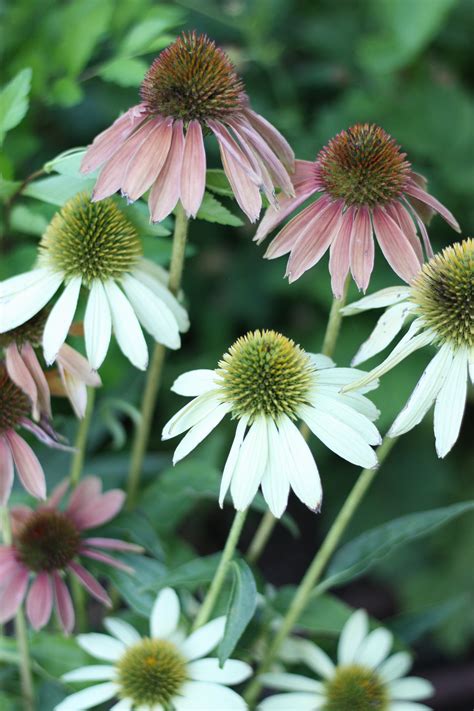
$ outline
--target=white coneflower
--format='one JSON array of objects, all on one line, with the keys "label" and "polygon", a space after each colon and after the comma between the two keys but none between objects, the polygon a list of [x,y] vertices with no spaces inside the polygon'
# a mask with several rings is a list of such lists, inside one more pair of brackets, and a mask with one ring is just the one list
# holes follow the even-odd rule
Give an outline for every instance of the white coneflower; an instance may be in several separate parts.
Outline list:
[{"label": "white coneflower", "polygon": [[360,393],[347,396],[338,393],[342,386],[360,377],[361,372],[348,368],[336,368],[331,360],[325,356],[308,354],[291,340],[276,332],[257,330],[239,338],[224,356],[216,370],[196,370],[181,375],[171,388],[178,394],[195,397],[169,421],[163,431],[163,438],[167,439],[189,431],[176,449],[173,461],[177,462],[191,452],[219,423],[228,412],[238,421],[235,437],[224,468],[220,492],[221,507],[229,486],[236,510],[247,509],[261,484],[263,494],[273,514],[280,518],[286,507],[290,486],[303,503],[313,510],[319,510],[322,497],[319,473],[311,451],[295,423],[297,419],[303,420],[314,434],[330,449],[353,464],[365,467],[376,467],[377,459],[371,446],[380,443],[380,436],[372,421],[379,415],[375,406]]},{"label": "white coneflower", "polygon": [[433,687],[428,681],[417,677],[403,677],[411,667],[411,655],[404,651],[389,656],[392,643],[392,634],[384,628],[378,628],[369,633],[368,617],[364,610],[358,610],[351,615],[341,632],[338,648],[338,657],[336,665],[325,652],[310,641],[292,639],[287,641],[287,651],[293,662],[303,662],[318,676],[318,680],[298,674],[286,673],[270,673],[262,675],[261,680],[266,687],[287,692],[270,696],[259,704],[260,711],[354,711],[423,711],[430,711],[428,706],[415,702],[433,695]]},{"label": "white coneflower", "polygon": [[53,307],[46,321],[43,336],[44,355],[48,364],[53,362],[65,340],[73,319],[82,287],[89,290],[84,322],[86,351],[91,366],[96,370],[102,363],[108,350],[112,329],[123,352],[136,367],[145,369],[148,362],[148,351],[140,324],[159,342],[174,350],[180,346],[179,332],[188,329],[187,314],[164,284],[162,270],[143,258],[141,242],[137,230],[112,199],[92,204],[87,194],[81,193],[68,201],[52,220],[40,242],[37,266],[31,271],[11,278],[0,284],[0,334],[13,329],[31,318],[46,305],[63,283],[66,287]]},{"label": "white coneflower", "polygon": [[418,425],[434,403],[434,428],[438,457],[444,457],[451,450],[458,437],[465,407],[468,377],[474,382],[474,239],[468,239],[448,247],[425,264],[410,287],[396,287],[385,289],[346,307],[343,312],[348,315],[369,309],[389,306],[369,338],[360,348],[353,361],[354,365],[366,360],[382,350],[396,337],[408,317],[416,317],[406,334],[386,359],[366,376],[346,388],[359,387],[384,374],[413,352],[427,345],[434,345],[438,351],[427,367],[405,406],[396,419],[388,433],[392,437],[398,436]]},{"label": "white coneflower", "polygon": [[111,711],[162,711],[167,708],[176,711],[189,711],[200,709],[211,711],[238,711],[246,708],[246,704],[238,694],[226,686],[240,683],[251,675],[251,667],[243,661],[228,659],[221,668],[217,658],[203,658],[219,644],[224,632],[226,617],[216,618],[186,637],[178,627],[180,612],[179,598],[171,588],[165,588],[158,595],[151,614],[149,637],[143,637],[128,623],[116,618],[106,619],[104,623],[111,636],[97,633],[79,635],[77,641],[85,651],[106,664],[82,667],[66,674],[63,679],[68,682],[95,682],[90,686],[69,696],[55,707],[55,711],[77,711],[97,706],[116,697],[119,701],[111,707]]}]

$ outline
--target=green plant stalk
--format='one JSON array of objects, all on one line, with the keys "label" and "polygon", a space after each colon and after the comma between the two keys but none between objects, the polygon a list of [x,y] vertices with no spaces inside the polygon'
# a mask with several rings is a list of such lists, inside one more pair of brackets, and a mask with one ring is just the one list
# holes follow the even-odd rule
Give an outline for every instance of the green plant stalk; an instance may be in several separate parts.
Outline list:
[{"label": "green plant stalk", "polygon": [[283,642],[296,624],[309,601],[310,597],[326,566],[336,549],[348,525],[371,484],[398,438],[385,437],[377,450],[379,466],[375,468],[362,470],[356,482],[344,503],[300,584],[288,610],[282,621],[265,657],[253,680],[249,685],[244,697],[250,707],[255,702],[261,687],[258,675],[268,671],[277,656]]},{"label": "green plant stalk", "polygon": [[85,458],[88,434],[90,429],[95,399],[95,388],[87,387],[87,404],[84,416],[80,421],[75,443],[75,452],[72,460],[70,472],[70,481],[72,487],[77,486],[81,476]]},{"label": "green plant stalk", "polygon": [[[345,304],[346,300],[350,277],[348,276],[345,282],[343,293],[340,299],[333,298],[322,346],[321,353],[329,357],[333,356],[339,335],[343,316],[341,311]],[[264,515],[255,533],[246,555],[248,563],[255,564],[264,550],[278,520],[273,515],[269,509]],[[306,423],[302,423],[300,431],[306,441],[309,437],[310,431]]]},{"label": "green plant stalk", "polygon": [[208,591],[194,622],[193,631],[205,624],[209,619],[223,585],[231,562],[239,540],[241,532],[247,516],[248,509],[246,510],[237,512],[232,523],[220,561]]},{"label": "green plant stalk", "polygon": [[[141,406],[141,417],[140,422],[136,429],[132,446],[130,466],[127,487],[127,505],[129,509],[133,508],[136,501],[144,458],[149,438],[153,415],[159,389],[161,382],[166,350],[164,345],[156,343],[149,366]],[[179,201],[176,211],[175,225],[168,283],[168,288],[174,295],[178,294],[181,284],[184,263],[189,221],[182,206]]]}]

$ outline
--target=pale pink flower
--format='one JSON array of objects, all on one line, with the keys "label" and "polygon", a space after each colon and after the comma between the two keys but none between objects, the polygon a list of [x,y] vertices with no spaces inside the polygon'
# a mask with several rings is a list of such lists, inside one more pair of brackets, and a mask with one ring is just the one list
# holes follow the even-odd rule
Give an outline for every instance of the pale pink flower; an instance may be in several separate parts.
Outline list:
[{"label": "pale pink flower", "polygon": [[11,545],[0,546],[0,624],[13,618],[26,596],[26,614],[34,629],[41,629],[49,620],[54,605],[63,630],[68,633],[73,629],[75,617],[72,601],[65,579],[65,574],[69,572],[93,597],[110,607],[110,599],[105,589],[78,561],[79,557],[89,558],[131,572],[130,568],[101,550],[142,552],[141,547],[117,539],[96,537],[84,537],[84,531],[100,526],[115,517],[123,506],[125,495],[121,490],[112,490],[102,493],[102,485],[99,478],[91,476],[82,480],[72,493],[65,511],[60,510],[59,505],[68,485],[67,481],[60,484],[53,492],[49,500],[35,510],[25,506],[14,508],[11,512],[13,541]]},{"label": "pale pink flower", "polygon": [[349,269],[359,289],[366,291],[374,265],[374,233],[383,254],[394,271],[408,283],[417,275],[423,260],[423,251],[417,228],[421,236],[427,257],[433,254],[425,225],[436,211],[459,233],[460,228],[453,215],[435,198],[426,192],[426,179],[412,171],[405,154],[387,133],[375,125],[358,124],[334,137],[320,152],[315,162],[297,160],[293,182],[297,197],[281,197],[279,210],[269,207],[257,230],[254,240],[260,244],[267,235],[299,206],[316,193],[319,198],[304,209],[283,228],[268,247],[265,258],[273,259],[289,253],[286,275],[292,283],[320,260],[326,251],[330,249],[329,267],[334,295],[340,299]]},{"label": "pale pink flower", "polygon": [[261,189],[272,204],[276,204],[275,187],[281,188],[286,195],[295,195],[289,174],[294,168],[294,153],[284,138],[268,121],[252,110],[243,85],[227,55],[204,35],[186,32],[157,57],[148,71],[141,86],[141,103],[131,108],[110,127],[97,136],[85,155],[81,169],[86,174],[103,166],[93,193],[93,200],[101,200],[120,190],[129,201],[134,201],[150,190],[148,202],[152,221],[160,221],[170,214],[180,200],[188,216],[196,217],[203,198],[206,180],[206,159],[204,135],[213,134],[218,141],[223,167],[239,205],[253,223],[258,217],[261,209]]}]

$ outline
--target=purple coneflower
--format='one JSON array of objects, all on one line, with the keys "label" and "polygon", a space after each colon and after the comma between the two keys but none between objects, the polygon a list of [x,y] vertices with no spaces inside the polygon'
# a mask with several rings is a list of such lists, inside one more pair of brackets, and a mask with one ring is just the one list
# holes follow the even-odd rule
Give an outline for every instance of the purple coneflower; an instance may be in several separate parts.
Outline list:
[{"label": "purple coneflower", "polygon": [[203,198],[206,179],[206,158],[203,135],[212,133],[217,139],[224,169],[238,203],[252,222],[258,218],[262,204],[260,190],[275,204],[274,189],[279,186],[287,195],[295,195],[288,172],[294,168],[294,154],[287,142],[271,124],[252,110],[242,82],[226,54],[204,35],[185,33],[159,55],[148,70],[141,87],[141,103],[132,107],[109,128],[97,136],[85,155],[81,168],[85,174],[103,166],[95,187],[92,200],[101,200],[120,190],[129,201],[136,200],[149,190],[149,207],[152,221],[160,221],[170,214],[180,199],[188,216],[196,216]]},{"label": "purple coneflower", "polygon": [[[124,494],[121,490],[111,490],[103,493],[100,478],[91,476],[84,479],[71,494],[67,508],[63,513],[58,507],[68,485],[67,480],[56,488],[47,502],[34,510],[24,506],[15,508],[11,511],[13,541],[10,546],[0,546],[0,624],[14,617],[26,594],[26,607],[27,617],[35,629],[39,629],[48,623],[54,605],[65,633],[73,629],[75,618],[73,605],[64,577],[65,572],[71,573],[91,595],[104,604],[110,606],[110,599],[105,589],[78,561],[79,556],[97,560],[112,566],[130,571],[128,567],[99,549],[142,552],[139,546],[111,538],[83,537],[84,531],[101,525],[115,517],[123,506]],[[30,577],[32,581],[27,594]]]},{"label": "purple coneflower", "polygon": [[317,193],[322,194],[288,223],[270,244],[265,255],[269,260],[290,253],[286,274],[292,283],[319,261],[326,251],[330,247],[329,267],[334,295],[340,299],[349,269],[359,289],[366,291],[374,265],[374,233],[385,257],[394,271],[409,283],[418,272],[423,261],[423,250],[417,231],[417,225],[428,258],[433,254],[425,225],[436,211],[457,231],[461,231],[459,225],[451,213],[435,198],[426,192],[426,179],[411,170],[411,166],[395,141],[384,130],[373,124],[357,124],[346,131],[342,131],[321,150],[315,162],[296,161],[293,182],[297,197],[281,197],[279,211],[270,206],[260,224],[254,239],[258,244],[279,224],[309,197]]}]

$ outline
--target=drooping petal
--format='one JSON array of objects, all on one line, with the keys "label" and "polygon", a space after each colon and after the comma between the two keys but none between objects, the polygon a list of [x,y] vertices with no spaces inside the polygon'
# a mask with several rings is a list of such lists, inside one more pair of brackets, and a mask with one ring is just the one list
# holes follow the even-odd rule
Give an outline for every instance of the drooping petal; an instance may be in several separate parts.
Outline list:
[{"label": "drooping petal", "polygon": [[381,208],[376,207],[373,211],[373,226],[378,242],[385,257],[396,274],[408,283],[410,283],[420,270],[421,264],[415,252],[408,239],[394,220]]},{"label": "drooping petal", "polygon": [[14,431],[10,430],[5,435],[8,441],[18,475],[24,487],[30,494],[36,498],[45,500],[46,496],[46,484],[44,472],[38,459],[29,445]]},{"label": "drooping petal", "polygon": [[30,343],[26,343],[22,346],[21,353],[22,359],[28,368],[35,382],[37,390],[38,402],[40,412],[50,419],[52,419],[50,391],[46,377],[33,348]]},{"label": "drooping petal", "polygon": [[259,487],[267,464],[268,450],[267,422],[265,416],[258,416],[252,424],[240,448],[239,455],[232,478],[230,487],[234,505],[237,510],[245,510],[251,503]]},{"label": "drooping petal", "polygon": [[315,230],[319,217],[324,215],[331,205],[330,199],[324,196],[319,199],[302,210],[296,217],[292,218],[269,245],[264,256],[269,259],[275,259],[291,251],[296,245],[299,239],[309,232],[312,234]]},{"label": "drooping petal", "polygon": [[24,565],[18,565],[16,572],[10,576],[5,585],[2,585],[0,592],[0,625],[6,622],[14,617],[24,598],[28,584],[29,576],[29,571]]},{"label": "drooping petal", "polygon": [[313,404],[347,425],[358,432],[365,440],[369,444],[373,446],[381,444],[381,436],[374,424],[366,417],[342,401],[339,393],[336,398],[319,392]]},{"label": "drooping petal", "polygon": [[355,213],[350,244],[350,262],[351,272],[359,289],[365,292],[368,286],[373,269],[374,261],[374,243],[369,209],[363,206]]},{"label": "drooping petal", "polygon": [[53,593],[51,581],[49,573],[45,572],[39,572],[32,584],[28,593],[26,604],[26,612],[29,620],[34,629],[38,630],[45,626],[49,620],[51,615],[53,603]]},{"label": "drooping petal", "polygon": [[139,320],[143,326],[153,337],[158,342],[172,349],[176,349],[180,347],[181,342],[178,325],[175,316],[164,302],[159,299],[151,290],[140,281],[127,273],[123,278],[121,282],[126,295],[130,302]]},{"label": "drooping petal", "polygon": [[76,310],[82,282],[81,277],[73,277],[69,282],[48,316],[45,326],[42,340],[44,356],[46,363],[50,366],[55,360],[59,350],[64,343],[68,333]]},{"label": "drooping petal", "polygon": [[130,566],[115,558],[104,553],[100,551],[93,550],[82,547],[80,551],[81,555],[90,559],[98,561],[115,568],[124,571],[130,575],[134,573],[134,569]]},{"label": "drooping petal", "polygon": [[164,588],[159,592],[152,609],[150,621],[150,630],[152,638],[168,639],[176,630],[179,622],[180,612],[180,606],[179,599],[175,591],[170,588]]},{"label": "drooping petal", "polygon": [[298,498],[312,511],[320,511],[322,498],[322,489],[318,469],[313,456],[307,444],[298,429],[287,416],[281,418],[279,425],[280,436],[286,445],[287,473],[291,487]]},{"label": "drooping petal", "polygon": [[83,539],[83,543],[85,546],[89,546],[127,552],[133,552],[140,553],[144,551],[143,547],[136,544],[126,542],[119,539],[99,537],[91,537]]},{"label": "drooping petal", "polygon": [[336,298],[341,299],[343,294],[346,278],[349,271],[350,263],[350,255],[351,237],[353,226],[355,209],[351,207],[344,212],[341,223],[340,229],[337,236],[330,246],[329,270],[331,275],[331,284],[333,293]]},{"label": "drooping petal", "polygon": [[259,187],[262,183],[261,176],[257,173],[246,155],[227,129],[223,124],[217,121],[208,121],[209,126],[217,138],[221,154],[224,151],[227,157],[231,159],[240,166],[240,167],[254,184]]},{"label": "drooping petal", "polygon": [[184,145],[183,123],[182,120],[174,121],[172,140],[168,155],[165,163],[154,183],[148,201],[152,222],[158,222],[164,220],[172,211],[175,207],[180,197],[180,190],[182,165],[183,161]]},{"label": "drooping petal", "polygon": [[245,711],[247,706],[243,698],[234,691],[225,686],[219,684],[215,684],[193,681],[189,681],[184,683],[180,690],[180,694],[173,698],[173,705],[177,711],[196,711],[197,707],[208,711]]},{"label": "drooping petal", "polygon": [[14,470],[12,454],[8,442],[4,436],[0,434],[0,505],[5,507],[9,499],[14,477]]},{"label": "drooping petal", "polygon": [[206,157],[201,126],[198,120],[192,120],[187,127],[182,162],[180,188],[180,198],[183,206],[188,217],[195,217],[202,202],[205,188],[206,176]]},{"label": "drooping petal", "polygon": [[[39,268],[32,272],[31,283],[10,297],[6,296],[6,303],[2,305],[0,313],[0,333],[14,329],[32,318],[47,304],[59,288],[63,280],[63,275],[58,272],[54,272],[47,268]],[[5,283],[2,287],[2,292],[7,291],[9,287]],[[18,287],[21,282],[15,282]],[[24,276],[30,279],[29,274]]]},{"label": "drooping petal", "polygon": [[232,477],[239,457],[240,450],[244,437],[249,418],[247,415],[239,419],[232,445],[225,464],[222,476],[219,494],[219,505],[222,509],[224,502],[224,500],[231,482]]},{"label": "drooping petal", "polygon": [[367,340],[361,346],[350,363],[354,366],[358,365],[369,359],[386,348],[398,334],[402,328],[408,316],[413,309],[413,304],[405,302],[396,304],[385,311],[379,319],[374,329]]},{"label": "drooping petal", "polygon": [[259,188],[249,176],[247,171],[242,168],[240,162],[235,159],[233,155],[229,152],[224,144],[219,143],[221,158],[224,170],[231,186],[236,200],[243,211],[251,222],[255,222],[259,218],[262,202]]},{"label": "drooping petal", "polygon": [[186,311],[175,296],[170,291],[167,286],[169,274],[157,265],[146,259],[142,259],[136,269],[132,272],[133,276],[137,279],[155,294],[160,300],[166,304],[175,317],[180,331],[185,333],[189,328],[190,323],[188,315]]},{"label": "drooping petal", "polygon": [[181,374],[174,382],[171,388],[172,391],[180,395],[194,397],[210,392],[216,388],[216,374],[214,370],[208,369],[197,369]]},{"label": "drooping petal", "polygon": [[294,167],[295,161],[294,151],[286,140],[276,128],[261,115],[248,108],[244,112],[251,124],[256,130],[261,135],[287,168],[292,171]]},{"label": "drooping petal", "polygon": [[268,444],[268,451],[267,464],[262,479],[261,483],[263,495],[272,513],[276,518],[280,518],[286,509],[290,487],[289,474],[286,460],[284,444],[274,421],[270,419],[267,424]]},{"label": "drooping petal", "polygon": [[407,299],[411,292],[410,287],[404,286],[397,286],[395,287],[390,287],[380,290],[346,306],[341,310],[344,316],[348,316],[371,309],[388,307]]},{"label": "drooping petal", "polygon": [[153,129],[137,150],[129,164],[121,186],[122,193],[130,201],[135,201],[149,189],[161,171],[167,159],[172,139],[172,119],[166,119],[155,124]]},{"label": "drooping petal", "polygon": [[163,428],[162,439],[168,439],[179,435],[192,427],[204,419],[221,404],[219,396],[215,391],[211,391],[195,398],[176,413]]},{"label": "drooping petal", "polygon": [[100,387],[102,383],[99,375],[91,366],[87,359],[81,354],[66,343],[61,348],[58,354],[58,360],[67,372],[90,387]]},{"label": "drooping petal", "polygon": [[148,349],[137,317],[130,303],[118,286],[111,279],[104,284],[104,286],[111,312],[113,328],[117,341],[121,350],[134,366],[141,370],[145,370],[148,364]]},{"label": "drooping petal", "polygon": [[36,383],[29,369],[24,361],[16,343],[12,341],[5,350],[5,365],[9,378],[27,395],[31,402],[32,406],[32,416],[38,421],[40,414],[38,399],[38,393]]},{"label": "drooping petal", "polygon": [[435,198],[434,197],[418,187],[414,184],[410,184],[406,187],[404,192],[413,197],[428,205],[442,216],[449,225],[457,232],[461,232],[460,226],[450,211]]},{"label": "drooping petal", "polygon": [[70,633],[74,627],[75,617],[74,610],[70,594],[64,581],[57,571],[53,571],[52,576],[55,601],[55,608],[57,612],[60,624],[66,633]]},{"label": "drooping petal", "polygon": [[423,262],[423,252],[420,240],[416,232],[415,224],[411,216],[408,211],[402,203],[395,201],[385,206],[385,208],[387,213],[398,225],[410,242],[421,265]]},{"label": "drooping petal", "polygon": [[434,413],[434,427],[436,442],[436,450],[439,457],[444,458],[453,447],[458,438],[466,404],[468,371],[467,373],[468,357],[467,348],[462,348],[455,352],[450,365],[446,370],[446,377],[436,398]]},{"label": "drooping petal", "polygon": [[75,561],[70,562],[68,567],[86,590],[94,597],[102,603],[110,607],[112,603],[110,598],[106,591],[100,583],[82,566]]},{"label": "drooping petal", "polygon": [[95,279],[90,288],[90,292],[85,313],[84,323],[85,341],[87,356],[90,363],[93,369],[97,370],[103,362],[107,353],[111,336],[112,322],[110,309],[103,283]]},{"label": "drooping petal", "polygon": [[84,711],[95,706],[97,706],[113,698],[120,689],[119,685],[113,682],[108,682],[84,688],[80,691],[74,693],[67,697],[57,705],[55,707],[55,711]]},{"label": "drooping petal", "polygon": [[198,423],[192,427],[178,445],[173,456],[173,464],[175,464],[189,454],[199,443],[203,441],[207,436],[222,420],[231,409],[231,405],[227,403],[221,403],[208,415]]}]

